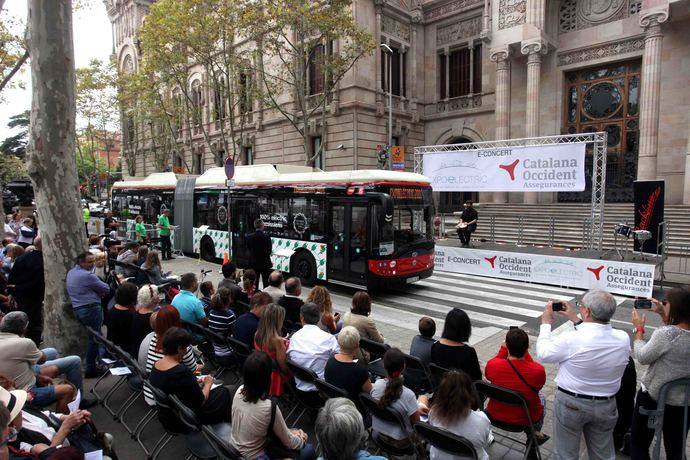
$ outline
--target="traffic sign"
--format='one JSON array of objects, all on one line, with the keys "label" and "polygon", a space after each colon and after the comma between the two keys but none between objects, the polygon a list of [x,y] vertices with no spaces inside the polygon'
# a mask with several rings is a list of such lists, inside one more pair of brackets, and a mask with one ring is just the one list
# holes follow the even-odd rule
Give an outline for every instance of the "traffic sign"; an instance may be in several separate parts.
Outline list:
[{"label": "traffic sign", "polygon": [[225,159],[224,166],[225,174],[227,179],[233,179],[235,170],[235,166],[234,161],[232,157],[228,157]]}]

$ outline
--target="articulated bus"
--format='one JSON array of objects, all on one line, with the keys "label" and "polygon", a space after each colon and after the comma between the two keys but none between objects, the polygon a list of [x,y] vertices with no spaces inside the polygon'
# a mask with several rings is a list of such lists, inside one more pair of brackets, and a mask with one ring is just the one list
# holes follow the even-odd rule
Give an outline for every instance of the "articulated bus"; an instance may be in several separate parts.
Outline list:
[{"label": "articulated bus", "polygon": [[410,283],[432,275],[434,262],[433,217],[434,213],[431,187],[427,178],[419,174],[378,170],[365,170],[326,172],[310,168],[280,165],[253,165],[236,167],[233,187],[227,188],[224,168],[212,168],[200,176],[184,176],[171,173],[155,173],[140,181],[127,181],[114,184],[112,192],[112,211],[132,228],[135,215],[143,215],[146,222],[154,224],[161,209],[170,209],[174,212],[175,247],[209,260],[221,259],[227,254],[242,268],[249,263],[245,236],[254,231],[253,222],[260,217],[273,241],[273,268],[298,276],[308,285],[318,280],[371,288],[388,285]]}]

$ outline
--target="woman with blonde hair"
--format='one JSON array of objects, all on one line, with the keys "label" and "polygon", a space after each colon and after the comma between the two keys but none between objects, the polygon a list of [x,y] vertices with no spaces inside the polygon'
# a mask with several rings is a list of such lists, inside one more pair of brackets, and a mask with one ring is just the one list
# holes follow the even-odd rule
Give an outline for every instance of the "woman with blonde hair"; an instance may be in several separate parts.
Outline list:
[{"label": "woman with blonde hair", "polygon": [[332,300],[329,292],[324,286],[316,286],[311,291],[305,303],[314,303],[320,308],[321,318],[317,325],[320,329],[333,334],[339,331],[338,323],[341,314],[333,312]]},{"label": "woman with blonde hair", "polygon": [[267,353],[277,364],[280,370],[273,370],[271,377],[270,396],[280,397],[284,391],[284,384],[287,380],[285,376],[289,373],[286,363],[287,359],[288,340],[282,337],[281,334],[285,317],[285,311],[283,307],[275,304],[269,304],[264,310],[259,321],[259,325],[254,338],[254,349]]}]

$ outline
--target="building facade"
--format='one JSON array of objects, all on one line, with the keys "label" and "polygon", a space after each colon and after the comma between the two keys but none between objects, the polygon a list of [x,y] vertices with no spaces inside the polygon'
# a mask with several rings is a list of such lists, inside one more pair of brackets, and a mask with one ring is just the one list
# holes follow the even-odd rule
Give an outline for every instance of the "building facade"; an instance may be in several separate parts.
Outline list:
[{"label": "building facade", "polygon": [[[632,202],[632,182],[636,179],[665,179],[668,204],[690,203],[690,0],[353,0],[352,10],[357,21],[374,35],[376,43],[386,43],[393,51],[388,55],[380,49],[359,60],[339,85],[327,118],[328,142],[316,164],[326,170],[376,168],[376,146],[388,143],[388,87],[393,89],[393,144],[405,146],[407,170],[411,170],[413,146],[600,131],[608,132],[607,202]],[[241,163],[305,163],[301,136],[281,117],[266,112],[254,101],[251,121],[241,136]],[[105,0],[113,28],[114,53],[121,70],[136,71],[138,59],[137,30],[153,0]],[[471,197],[486,202],[586,202],[591,197],[587,193],[519,193],[445,194],[441,206],[454,209],[462,199]],[[202,135],[191,133],[179,140],[186,158],[177,160],[189,165],[196,174],[214,165],[214,156],[206,148]],[[134,168],[138,177],[155,171],[151,159],[142,154]],[[200,94],[206,121],[211,118],[213,96]],[[309,142],[321,143],[317,128]],[[189,72],[203,78],[203,70],[192,68]]]}]

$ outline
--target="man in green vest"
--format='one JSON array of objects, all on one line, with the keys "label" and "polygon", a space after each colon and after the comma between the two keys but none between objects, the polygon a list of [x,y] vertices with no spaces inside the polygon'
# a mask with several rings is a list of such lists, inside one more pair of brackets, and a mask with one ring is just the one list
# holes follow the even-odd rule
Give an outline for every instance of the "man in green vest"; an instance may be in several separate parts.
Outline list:
[{"label": "man in green vest", "polygon": [[161,244],[162,260],[168,260],[172,259],[171,231],[171,227],[169,219],[170,213],[169,209],[165,209],[161,214],[158,219],[158,225]]},{"label": "man in green vest", "polygon": [[83,218],[85,226],[87,236],[89,235],[89,231],[88,226],[90,219],[90,211],[88,207],[88,205],[86,205],[83,210]]}]

